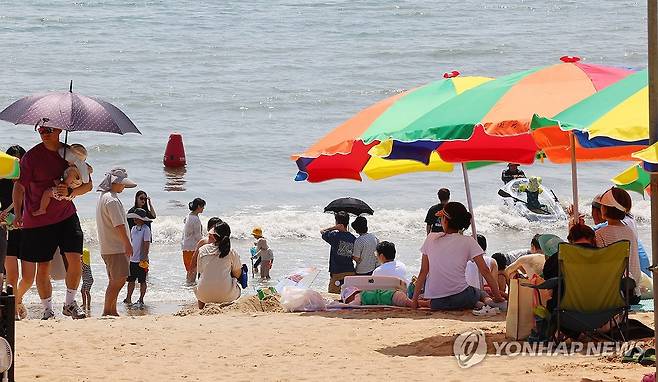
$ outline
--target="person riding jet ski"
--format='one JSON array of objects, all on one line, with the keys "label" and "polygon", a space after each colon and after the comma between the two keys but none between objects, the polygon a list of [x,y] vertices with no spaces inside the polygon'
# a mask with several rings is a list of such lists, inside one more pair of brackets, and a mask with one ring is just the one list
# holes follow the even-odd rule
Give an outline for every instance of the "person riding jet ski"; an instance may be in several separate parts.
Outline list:
[{"label": "person riding jet ski", "polygon": [[520,164],[512,163],[508,163],[508,164],[507,168],[503,171],[501,177],[502,181],[506,184],[512,180],[514,179],[521,178],[526,178],[526,176],[524,172],[518,168]]},{"label": "person riding jet ski", "polygon": [[527,206],[531,211],[540,213],[545,212],[546,206],[545,206],[539,202],[539,194],[543,192],[543,189],[540,184],[542,180],[541,177],[531,176],[528,183],[520,184],[519,189],[520,192],[525,192],[527,196]]}]

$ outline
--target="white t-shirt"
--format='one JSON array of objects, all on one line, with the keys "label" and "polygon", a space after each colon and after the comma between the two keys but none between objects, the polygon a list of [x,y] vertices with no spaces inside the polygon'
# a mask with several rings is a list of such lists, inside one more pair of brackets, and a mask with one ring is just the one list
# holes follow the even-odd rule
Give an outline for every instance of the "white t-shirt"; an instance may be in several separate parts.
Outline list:
[{"label": "white t-shirt", "polygon": [[151,242],[151,229],[145,224],[133,226],[131,230],[131,241],[133,249],[133,254],[131,257],[130,261],[135,263],[139,263],[142,259],[142,252],[143,242]]},{"label": "white t-shirt", "polygon": [[455,233],[450,234],[440,233],[430,233],[427,237],[421,249],[422,255],[427,257],[429,264],[429,270],[425,284],[425,288],[424,297],[430,299],[451,296],[459,293],[463,291],[469,286],[466,280],[465,273],[467,261],[485,253],[473,237]]},{"label": "white t-shirt", "polygon": [[97,231],[101,254],[125,254],[124,243],[115,228],[123,224],[125,228],[126,235],[130,239],[130,233],[127,222],[125,210],[116,193],[112,192],[102,192],[97,205],[96,214]]},{"label": "white t-shirt", "polygon": [[[472,261],[469,261],[466,266],[465,274],[468,285],[472,286],[479,289],[483,289],[482,281],[483,277],[480,273],[476,263]],[[492,265],[495,261],[494,259],[488,256],[482,256],[488,268],[491,269]],[[484,280],[485,285],[487,280]]]},{"label": "white t-shirt", "polygon": [[182,251],[195,251],[198,242],[202,239],[203,235],[203,227],[200,219],[197,214],[190,213],[184,220],[185,224],[183,232],[182,245]]},{"label": "white t-shirt", "polygon": [[394,260],[382,264],[373,271],[373,276],[391,276],[396,277],[408,283],[406,272],[406,268],[405,264],[398,260]]},{"label": "white t-shirt", "polygon": [[376,236],[370,233],[366,233],[356,238],[354,243],[353,256],[362,259],[357,265],[355,271],[358,274],[363,274],[371,272],[377,267],[377,258],[375,254],[375,251],[379,241]]},{"label": "white t-shirt", "polygon": [[240,297],[240,290],[237,280],[232,275],[233,271],[239,271],[241,268],[241,262],[237,253],[232,248],[228,255],[222,258],[219,257],[219,250],[215,244],[206,244],[199,249],[197,271],[201,274],[196,289],[197,299],[203,302],[208,303],[212,302],[217,303],[231,302]]}]

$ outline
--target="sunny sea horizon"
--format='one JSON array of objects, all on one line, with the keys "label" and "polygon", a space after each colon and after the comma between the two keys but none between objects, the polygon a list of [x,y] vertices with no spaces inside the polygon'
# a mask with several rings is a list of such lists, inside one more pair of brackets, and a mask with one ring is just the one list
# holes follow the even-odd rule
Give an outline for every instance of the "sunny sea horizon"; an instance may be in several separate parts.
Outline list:
[{"label": "sunny sea horizon", "polygon": [[[186,286],[179,244],[188,202],[199,196],[208,202],[202,221],[217,215],[231,225],[236,250],[247,263],[252,227],[261,226],[275,253],[272,284],[298,267],[317,266],[321,272],[313,287],[325,291],[328,278],[328,247],[319,237],[319,229],[333,225],[333,217],[321,211],[333,198],[352,196],[365,200],[376,212],[369,220],[370,230],[382,240],[394,241],[410,272],[416,273],[420,262],[419,250],[425,234],[425,210],[436,202],[436,190],[441,187],[452,189],[452,199],[466,203],[461,172],[408,174],[377,182],[336,180],[318,184],[293,181],[298,169],[290,158],[364,108],[393,94],[440,79],[444,72],[458,70],[463,75],[498,76],[558,62],[561,55],[579,55],[584,62],[636,69],[647,67],[646,3],[631,1],[466,1],[443,3],[425,1],[294,1],[177,1],[83,1],[71,2],[0,1],[0,38],[3,54],[0,76],[0,109],[31,93],[67,90],[70,79],[75,92],[104,99],[123,109],[143,134],[70,133],[67,141],[86,145],[97,185],[108,168],[121,165],[151,197],[159,218],[153,224],[154,241],[148,301],[164,304],[194,301],[193,291]],[[546,224],[532,223],[506,209],[497,193],[503,164],[470,171],[477,229],[488,237],[490,253],[526,247],[534,233],[556,233],[566,237],[566,222]],[[631,163],[603,162],[578,165],[581,209],[587,213],[592,197],[611,186],[610,179]],[[100,302],[106,280],[98,250],[94,214],[98,193],[92,192],[74,200],[83,223],[86,245],[92,249],[95,301]],[[571,200],[570,168],[546,162],[522,167],[528,175],[542,176],[544,185],[553,189],[565,205]],[[172,131],[182,134],[187,157],[187,168],[175,174],[164,170],[162,160],[165,146]],[[13,143],[31,148],[39,139],[33,128],[0,122],[2,151]],[[649,202],[635,193],[633,212],[638,220],[640,237],[649,251]],[[133,205],[134,189],[120,195],[126,209]],[[63,299],[63,287],[56,285],[55,299]],[[36,303],[38,297],[31,291],[27,301]]]}]

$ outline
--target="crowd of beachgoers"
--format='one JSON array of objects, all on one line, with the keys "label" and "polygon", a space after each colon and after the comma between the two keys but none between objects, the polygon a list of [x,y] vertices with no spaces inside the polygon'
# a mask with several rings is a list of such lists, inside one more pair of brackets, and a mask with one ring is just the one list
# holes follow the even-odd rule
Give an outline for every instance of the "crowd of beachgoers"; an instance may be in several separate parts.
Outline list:
[{"label": "crowd of beachgoers", "polygon": [[[354,305],[388,305],[439,310],[472,309],[475,315],[490,315],[506,309],[510,280],[516,277],[540,276],[546,279],[558,276],[557,251],[562,239],[557,235],[537,233],[526,250],[488,255],[486,238],[482,235],[471,236],[463,233],[471,226],[471,214],[462,203],[450,200],[450,190],[443,188],[436,193],[440,202],[429,209],[425,220],[427,236],[421,247],[421,264],[419,272],[411,277],[404,264],[396,258],[395,244],[369,233],[367,217],[357,216],[352,222],[347,212],[339,211],[334,214],[335,224],[321,231],[319,236],[330,245],[328,293],[340,294],[343,302]],[[20,159],[20,177],[16,180],[3,179],[0,184],[1,220],[3,229],[0,248],[7,284],[15,287],[17,319],[28,316],[22,299],[35,282],[43,308],[42,319],[55,318],[52,299],[51,262],[56,255],[61,255],[66,269],[66,295],[62,313],[75,319],[88,317],[91,306],[91,287],[93,283],[89,251],[83,248],[84,237],[74,204],[75,198],[92,191],[91,166],[87,164],[87,150],[80,144],[66,145],[60,141],[61,130],[43,124],[37,127],[42,142],[26,152],[21,146],[11,146],[6,152]],[[117,167],[107,170],[96,190],[100,192],[96,212],[97,231],[100,255],[105,264],[108,278],[102,315],[117,316],[117,303],[122,290],[127,286],[123,303],[138,308],[143,307],[147,288],[152,223],[157,217],[153,204],[145,191],[135,193],[133,206],[126,210],[119,196],[128,188],[136,187],[137,183],[129,178],[126,169]],[[194,285],[199,308],[208,303],[229,303],[239,298],[249,270],[231,244],[231,224],[217,217],[210,218],[204,230],[200,217],[207,203],[202,198],[196,198],[188,204],[190,212],[185,219],[181,246],[184,271],[189,285]],[[626,191],[613,187],[594,197],[592,204],[593,227],[588,226],[582,216],[571,218],[566,238],[569,243],[591,248],[604,247],[621,240],[630,242],[629,275],[635,284],[637,296],[651,288],[646,254],[638,238],[636,225],[631,214],[632,200]],[[269,280],[275,256],[260,226],[252,230],[254,244],[250,254],[253,272],[259,274],[262,280]],[[343,287],[345,277],[356,275],[397,277],[409,286],[407,291],[386,289],[364,290]],[[526,175],[516,165],[511,163],[502,175],[503,183]],[[541,191],[539,186],[527,191],[529,202]],[[133,296],[138,283],[140,296],[133,303]],[[79,288],[83,306],[75,300]]]}]

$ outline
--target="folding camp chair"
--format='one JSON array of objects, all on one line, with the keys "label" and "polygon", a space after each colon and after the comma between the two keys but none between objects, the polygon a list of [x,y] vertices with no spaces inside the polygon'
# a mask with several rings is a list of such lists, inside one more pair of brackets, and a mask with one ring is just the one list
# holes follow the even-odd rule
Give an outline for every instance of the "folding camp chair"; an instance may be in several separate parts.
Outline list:
[{"label": "folding camp chair", "polygon": [[[628,290],[622,294],[622,279],[628,276],[628,266],[630,246],[629,241],[620,241],[603,248],[591,248],[565,243],[559,244],[558,261],[558,277],[550,279],[537,286],[528,286],[544,289],[552,289],[558,293],[552,297],[557,303],[552,310],[546,336],[558,340],[560,333],[573,337],[584,334],[591,338],[602,337],[613,341],[615,337],[609,334],[617,331],[625,342],[626,337],[622,331],[622,327],[627,327],[630,294],[634,291]],[[610,329],[610,333],[605,333],[602,328]]]}]

